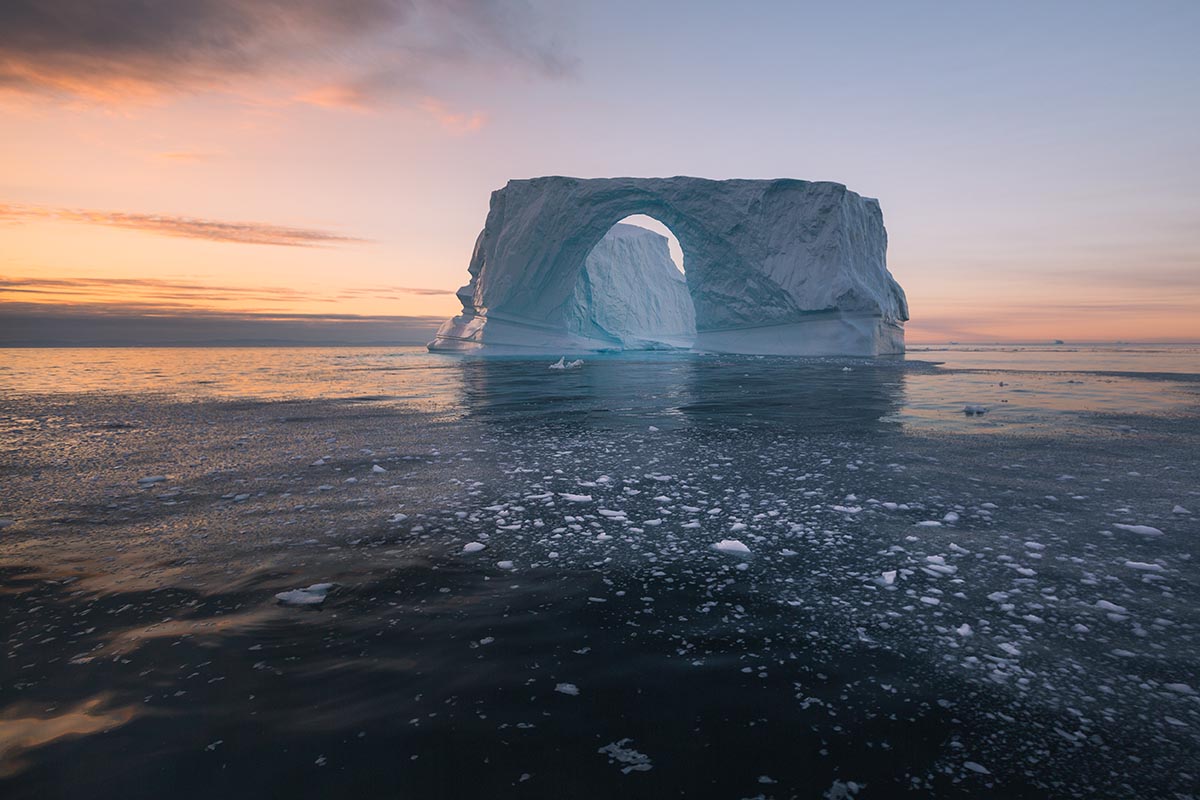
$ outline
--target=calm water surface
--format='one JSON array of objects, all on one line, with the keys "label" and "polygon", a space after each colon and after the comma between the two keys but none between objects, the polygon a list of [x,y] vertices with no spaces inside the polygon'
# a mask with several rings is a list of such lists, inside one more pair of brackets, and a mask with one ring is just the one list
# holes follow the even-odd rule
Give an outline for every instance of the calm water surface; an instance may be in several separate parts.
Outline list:
[{"label": "calm water surface", "polygon": [[[657,354],[590,357],[580,370],[549,371],[549,359],[459,359],[406,348],[0,350],[0,638],[0,791],[6,797],[384,796],[389,797],[1189,797],[1200,781],[1200,524],[1200,347],[915,348],[904,360],[796,359]],[[276,593],[331,582],[325,602],[303,608],[278,603]]]}]

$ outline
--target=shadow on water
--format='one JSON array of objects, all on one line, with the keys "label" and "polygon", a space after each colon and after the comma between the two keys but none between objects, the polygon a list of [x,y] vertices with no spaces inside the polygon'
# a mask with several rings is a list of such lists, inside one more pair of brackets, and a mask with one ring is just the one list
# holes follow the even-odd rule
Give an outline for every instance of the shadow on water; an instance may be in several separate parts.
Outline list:
[{"label": "shadow on water", "polygon": [[[6,616],[32,607],[81,653],[73,658],[52,658],[62,646],[31,636],[21,660],[38,664],[31,670],[6,666],[5,683],[21,689],[21,700],[6,707],[0,737],[5,797],[319,796],[570,797],[737,795],[763,775],[786,786],[828,787],[841,778],[877,784],[933,766],[950,728],[951,711],[935,702],[940,692],[999,708],[1003,698],[974,688],[938,686],[906,672],[901,655],[865,642],[837,623],[788,609],[792,624],[811,630],[812,646],[799,653],[769,633],[745,632],[737,621],[712,615],[675,625],[689,644],[687,655],[647,617],[645,631],[628,627],[645,601],[628,595],[600,605],[589,598],[609,591],[595,572],[528,573],[515,581],[455,565],[416,560],[337,590],[323,609],[291,609],[263,602],[264,587],[247,581],[236,591],[202,593],[180,587],[63,598],[53,583],[21,576],[21,595],[4,598]],[[646,755],[653,769],[631,776],[601,751],[613,742]],[[754,615],[775,616],[780,611],[741,586],[728,597]],[[659,598],[655,613],[684,621],[693,601],[668,593]],[[846,708],[846,687],[855,687],[861,706]],[[578,696],[554,689],[568,682],[585,688]],[[755,670],[737,672],[749,653]]]},{"label": "shadow on water", "polygon": [[903,401],[906,372],[922,369],[922,364],[883,360],[871,361],[629,353],[589,358],[582,369],[550,371],[547,362],[500,358],[462,360],[462,397],[468,414],[482,419],[535,424],[570,422],[597,428],[756,425],[795,427],[811,432],[847,431],[860,432],[894,428]]}]

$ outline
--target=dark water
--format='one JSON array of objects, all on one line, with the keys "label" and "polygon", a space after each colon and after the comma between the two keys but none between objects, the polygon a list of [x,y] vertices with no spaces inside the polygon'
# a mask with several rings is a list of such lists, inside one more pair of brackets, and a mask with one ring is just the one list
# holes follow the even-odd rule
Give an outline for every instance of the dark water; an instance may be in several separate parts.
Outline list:
[{"label": "dark water", "polygon": [[[1200,358],[1193,348],[963,351],[914,352],[906,362],[652,355],[593,358],[577,371],[549,372],[546,360],[465,361],[406,350],[4,351],[0,359],[0,434],[3,444],[0,550],[0,792],[6,797],[613,797],[1189,797],[1200,782],[1200,570],[1197,563],[1200,505]],[[280,605],[276,592],[332,582],[322,605]],[[737,540],[748,553],[714,549],[721,540]]]}]

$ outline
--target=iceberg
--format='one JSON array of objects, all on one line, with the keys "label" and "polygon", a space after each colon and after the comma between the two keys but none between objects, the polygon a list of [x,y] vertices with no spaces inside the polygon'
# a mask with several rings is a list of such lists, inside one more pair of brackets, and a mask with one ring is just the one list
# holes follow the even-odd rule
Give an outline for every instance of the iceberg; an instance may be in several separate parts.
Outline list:
[{"label": "iceberg", "polygon": [[[878,200],[858,195],[839,183],[786,179],[717,181],[691,177],[582,179],[556,176],[512,181],[492,194],[489,213],[468,267],[470,281],[457,292],[463,312],[443,324],[429,347],[432,351],[555,354],[688,346],[700,351],[757,354],[870,356],[903,352],[908,301],[886,266],[887,237]],[[663,237],[613,226],[632,214],[648,214],[668,226],[679,239],[688,269],[682,284],[665,271]],[[681,289],[685,289],[693,307],[688,311]]]}]

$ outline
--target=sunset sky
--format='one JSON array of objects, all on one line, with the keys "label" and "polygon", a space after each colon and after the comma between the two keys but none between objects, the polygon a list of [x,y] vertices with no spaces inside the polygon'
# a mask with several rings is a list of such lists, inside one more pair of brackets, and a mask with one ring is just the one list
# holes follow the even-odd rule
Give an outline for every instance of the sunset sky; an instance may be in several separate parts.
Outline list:
[{"label": "sunset sky", "polygon": [[370,325],[416,342],[437,318],[450,316],[492,191],[510,179],[541,175],[795,178],[838,181],[881,202],[890,239],[889,267],[910,296],[909,341],[1200,340],[1200,2],[917,3],[495,2],[425,0],[4,0],[0,16],[0,327],[15,318],[216,321],[223,325],[266,317],[299,324]]}]

